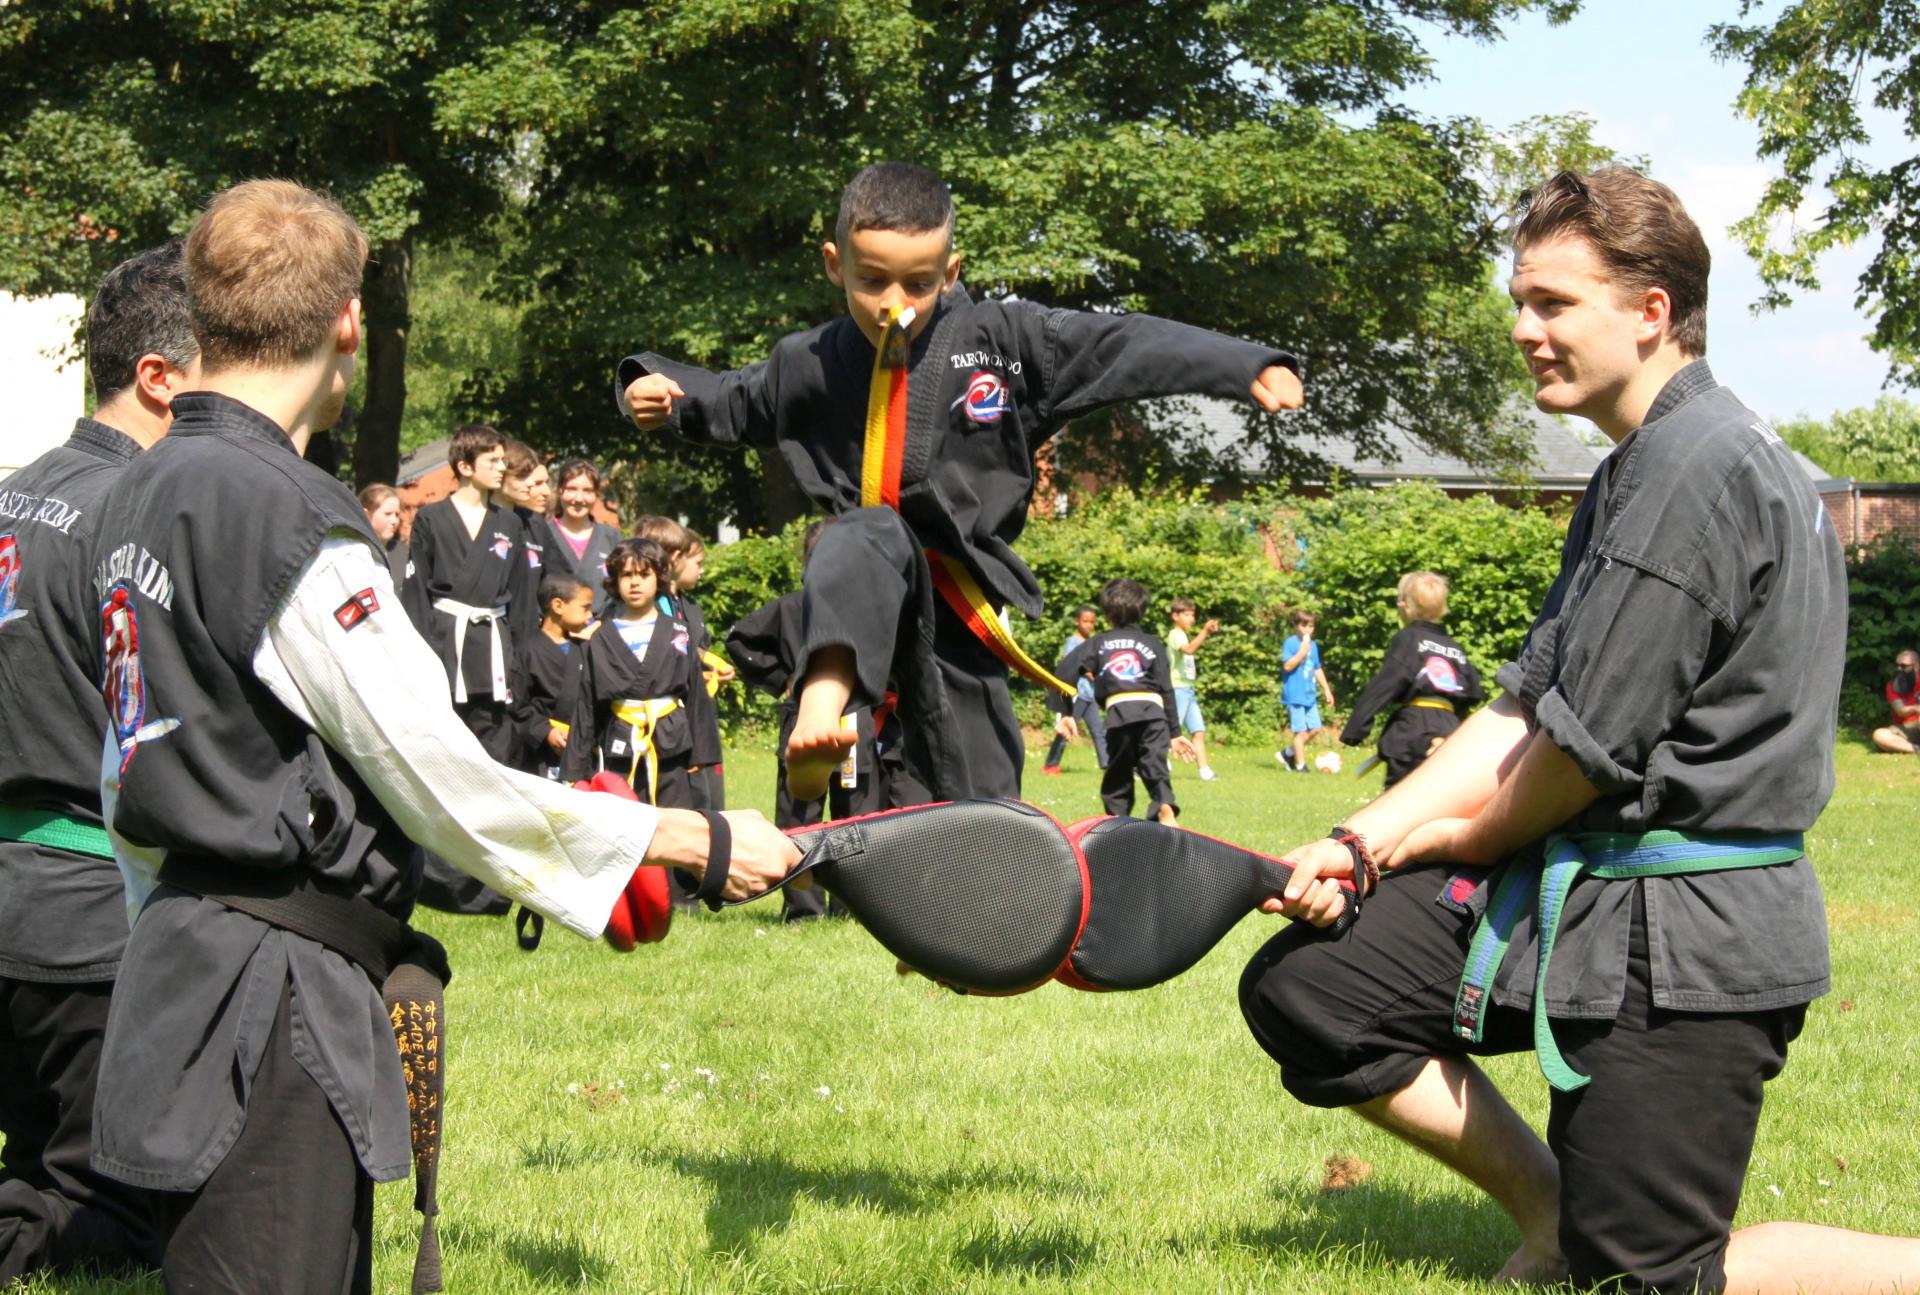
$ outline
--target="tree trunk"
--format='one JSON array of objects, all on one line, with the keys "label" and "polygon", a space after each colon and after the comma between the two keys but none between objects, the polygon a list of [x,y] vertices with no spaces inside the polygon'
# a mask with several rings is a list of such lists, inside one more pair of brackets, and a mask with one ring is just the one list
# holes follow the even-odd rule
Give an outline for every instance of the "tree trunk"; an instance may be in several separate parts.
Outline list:
[{"label": "tree trunk", "polygon": [[411,235],[378,245],[368,266],[362,286],[365,327],[366,401],[356,421],[353,454],[354,485],[358,488],[374,482],[395,483],[399,462],[400,429],[406,401],[406,357],[410,326]]}]

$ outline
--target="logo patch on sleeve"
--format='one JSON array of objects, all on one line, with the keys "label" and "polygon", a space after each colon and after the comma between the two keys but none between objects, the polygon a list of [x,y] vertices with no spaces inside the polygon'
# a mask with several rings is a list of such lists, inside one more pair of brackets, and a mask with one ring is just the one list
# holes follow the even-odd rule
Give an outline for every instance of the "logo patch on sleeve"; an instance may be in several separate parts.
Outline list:
[{"label": "logo patch on sleeve", "polygon": [[343,630],[353,630],[380,608],[374,590],[369,587],[354,594],[333,612],[333,617]]}]

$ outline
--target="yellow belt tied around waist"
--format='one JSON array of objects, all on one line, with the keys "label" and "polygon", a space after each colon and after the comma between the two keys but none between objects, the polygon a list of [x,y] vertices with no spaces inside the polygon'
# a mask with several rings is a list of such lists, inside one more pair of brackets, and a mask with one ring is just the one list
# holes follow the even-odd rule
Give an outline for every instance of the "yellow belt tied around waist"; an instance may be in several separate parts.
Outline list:
[{"label": "yellow belt tied around waist", "polygon": [[1439,710],[1450,712],[1456,712],[1456,707],[1452,702],[1436,697],[1417,697],[1403,704],[1401,709],[1410,708],[1417,708]]},{"label": "yellow belt tied around waist", "polygon": [[615,703],[612,711],[614,718],[628,725],[631,731],[632,760],[625,776],[631,785],[644,760],[647,778],[648,803],[657,803],[658,761],[654,739],[655,730],[662,720],[679,708],[679,700],[671,698],[651,698],[647,699],[623,699]]},{"label": "yellow belt tied around waist", "polygon": [[[889,314],[882,343],[876,350],[865,429],[861,475],[861,504],[867,507],[885,506],[898,512],[907,428],[907,391],[910,344],[908,329],[915,315],[911,307],[904,311]],[[1075,688],[1059,679],[1021,648],[970,571],[956,558],[930,550],[926,554],[935,588],[973,635],[1011,670],[1036,683],[1053,688],[1072,698]]]}]

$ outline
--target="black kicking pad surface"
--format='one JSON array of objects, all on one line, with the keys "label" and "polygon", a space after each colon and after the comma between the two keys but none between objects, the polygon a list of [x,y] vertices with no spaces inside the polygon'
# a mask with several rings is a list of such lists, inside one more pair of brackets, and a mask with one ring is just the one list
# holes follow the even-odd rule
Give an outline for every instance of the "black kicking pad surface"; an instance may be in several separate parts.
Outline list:
[{"label": "black kicking pad surface", "polygon": [[848,906],[872,935],[901,961],[940,983],[973,994],[1014,994],[1040,986],[1063,966],[1087,916],[1087,874],[1078,850],[1059,823],[1040,810],[1018,801],[962,800],[887,812],[790,832],[805,853],[794,873],[807,871]]},{"label": "black kicking pad surface", "polygon": [[[1283,861],[1204,835],[1143,820],[1117,817],[1073,826],[1086,860],[1092,897],[1087,921],[1060,980],[1079,989],[1134,990],[1158,984],[1190,969],[1263,900],[1282,891],[1292,871]],[[1344,931],[1356,913],[1350,902],[1329,932]]]}]

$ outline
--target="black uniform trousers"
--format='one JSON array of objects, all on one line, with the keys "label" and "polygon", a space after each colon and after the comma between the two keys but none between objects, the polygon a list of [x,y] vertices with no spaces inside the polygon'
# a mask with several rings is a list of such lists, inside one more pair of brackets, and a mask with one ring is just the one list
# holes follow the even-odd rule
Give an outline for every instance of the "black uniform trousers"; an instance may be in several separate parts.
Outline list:
[{"label": "black uniform trousers", "polygon": [[97,1072],[112,982],[46,983],[0,977],[0,1204],[0,1288],[33,1271],[157,1266],[160,1257],[154,1195],[95,1172],[90,1165],[91,1135]]},{"label": "black uniform trousers", "polygon": [[1025,744],[1011,703],[1007,667],[974,636],[934,589],[924,548],[897,512],[873,506],[848,512],[823,531],[804,572],[801,671],[815,650],[832,645],[851,649],[856,660],[855,704],[880,705],[891,677],[896,682],[910,765],[925,775],[935,798],[1019,797]]},{"label": "black uniform trousers", "polygon": [[1135,799],[1134,779],[1137,774],[1151,796],[1146,818],[1155,819],[1164,805],[1178,811],[1171,780],[1169,762],[1170,732],[1166,718],[1157,716],[1129,723],[1107,723],[1106,732],[1108,762],[1101,783],[1102,804],[1108,814],[1118,816],[1131,815]]},{"label": "black uniform trousers", "polygon": [[1390,717],[1381,734],[1378,750],[1387,768],[1385,787],[1391,787],[1403,779],[1427,759],[1436,745],[1457,729],[1461,722],[1456,713],[1424,707],[1405,706]]},{"label": "black uniform trousers", "polygon": [[293,1055],[289,1013],[290,986],[283,986],[277,1014],[247,1100],[245,1125],[232,1147],[198,1191],[160,1194],[164,1239],[163,1273],[169,1295],[206,1292],[221,1295],[367,1295],[372,1286],[373,1185],[327,1097]]},{"label": "black uniform trousers", "polygon": [[[1579,1091],[1552,1094],[1547,1140],[1561,1167],[1560,1242],[1576,1284],[1630,1292],[1717,1292],[1724,1288],[1724,1255],[1761,1112],[1764,1082],[1778,1074],[1805,1018],[1805,1005],[1748,1013],[1699,1014],[1670,1011],[1652,1005],[1644,903],[1635,895],[1625,997],[1615,1019],[1554,1020],[1554,1034],[1568,1062],[1593,1081]],[[1450,870],[1420,865],[1388,876],[1367,903],[1363,919],[1335,940],[1302,923],[1283,930],[1254,956],[1240,982],[1241,1007],[1256,1040],[1280,1065],[1284,1087],[1303,1102],[1324,1108],[1357,1104],[1406,1087],[1432,1056],[1501,1054],[1532,1049],[1531,1013],[1493,1005],[1479,1045],[1452,1036],[1453,1005],[1471,935],[1472,917],[1435,901]]]}]

